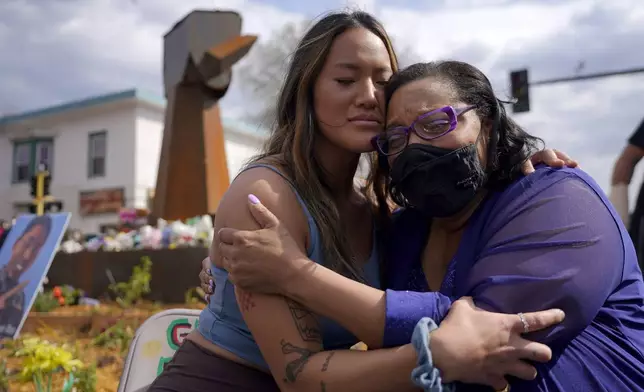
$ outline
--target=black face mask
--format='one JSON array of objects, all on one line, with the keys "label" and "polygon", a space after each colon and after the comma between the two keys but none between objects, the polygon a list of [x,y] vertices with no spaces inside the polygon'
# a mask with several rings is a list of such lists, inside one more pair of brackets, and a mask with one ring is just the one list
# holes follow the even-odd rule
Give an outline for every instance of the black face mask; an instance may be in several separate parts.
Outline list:
[{"label": "black face mask", "polygon": [[485,173],[479,160],[476,144],[471,144],[456,150],[451,150],[423,144],[410,144],[395,160],[391,169],[391,192],[396,202],[402,202],[418,210],[429,217],[446,217],[454,215],[463,209],[473,200],[485,181]]}]

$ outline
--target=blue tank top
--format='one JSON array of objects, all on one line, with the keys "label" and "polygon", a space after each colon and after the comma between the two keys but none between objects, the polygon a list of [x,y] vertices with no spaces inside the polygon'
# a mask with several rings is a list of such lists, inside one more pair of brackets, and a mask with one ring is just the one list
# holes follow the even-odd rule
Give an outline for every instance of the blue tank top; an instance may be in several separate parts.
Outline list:
[{"label": "blue tank top", "polygon": [[[268,370],[268,366],[263,357],[260,350],[242,316],[234,292],[234,286],[228,279],[228,272],[213,265],[212,270],[215,283],[215,292],[211,296],[209,305],[202,311],[200,316],[198,330],[207,340],[220,347],[257,366]],[[277,173],[287,181],[293,190],[307,218],[309,231],[309,244],[306,255],[313,261],[319,264],[324,264],[319,230],[303,200],[290,180],[273,166],[262,164],[257,164],[244,169],[246,170],[257,167],[264,167]],[[326,318],[320,318],[320,326],[322,333],[324,350],[347,349],[359,341],[352,334],[338,324]],[[379,265],[376,238],[374,238],[371,256],[363,268],[365,278],[368,284],[374,287],[380,288]]]}]

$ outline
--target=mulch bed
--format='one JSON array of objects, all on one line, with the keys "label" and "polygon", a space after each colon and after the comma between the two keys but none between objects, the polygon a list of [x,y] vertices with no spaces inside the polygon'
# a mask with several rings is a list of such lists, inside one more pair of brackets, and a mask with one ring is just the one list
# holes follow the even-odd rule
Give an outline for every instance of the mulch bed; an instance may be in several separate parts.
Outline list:
[{"label": "mulch bed", "polygon": [[[97,392],[116,392],[122,371],[123,361],[127,352],[123,353],[117,348],[112,349],[93,345],[92,340],[96,334],[121,320],[127,325],[135,329],[150,316],[163,310],[177,308],[203,309],[204,304],[192,304],[162,305],[147,303],[143,303],[132,309],[124,309],[114,304],[102,304],[98,307],[84,306],[73,306],[61,307],[47,313],[31,312],[25,323],[21,332],[21,337],[36,336],[60,344],[67,344],[71,347],[77,347],[81,360],[86,364],[94,361],[98,364],[97,375]],[[20,371],[22,358],[9,358],[10,351],[6,349],[0,349],[0,358],[8,358],[7,363],[10,373],[16,373]],[[10,392],[30,392],[35,390],[31,384],[23,384],[17,381],[12,381],[9,388]],[[61,385],[61,378],[55,379],[54,386]]]}]

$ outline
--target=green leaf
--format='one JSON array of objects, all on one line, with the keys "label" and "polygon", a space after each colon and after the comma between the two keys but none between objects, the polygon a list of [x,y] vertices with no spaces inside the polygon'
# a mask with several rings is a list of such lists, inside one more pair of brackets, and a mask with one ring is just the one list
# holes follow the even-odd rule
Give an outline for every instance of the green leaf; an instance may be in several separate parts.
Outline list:
[{"label": "green leaf", "polygon": [[70,373],[64,382],[62,392],[71,392],[72,389],[74,385],[75,379],[74,374],[72,373]]}]

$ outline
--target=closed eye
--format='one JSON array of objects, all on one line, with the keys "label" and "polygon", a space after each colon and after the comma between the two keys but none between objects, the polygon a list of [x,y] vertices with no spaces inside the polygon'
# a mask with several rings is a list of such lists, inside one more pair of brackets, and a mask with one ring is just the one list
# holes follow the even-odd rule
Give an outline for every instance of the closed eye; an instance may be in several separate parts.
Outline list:
[{"label": "closed eye", "polygon": [[355,82],[354,80],[350,79],[336,79],[336,82],[342,85],[348,86],[349,85]]}]

